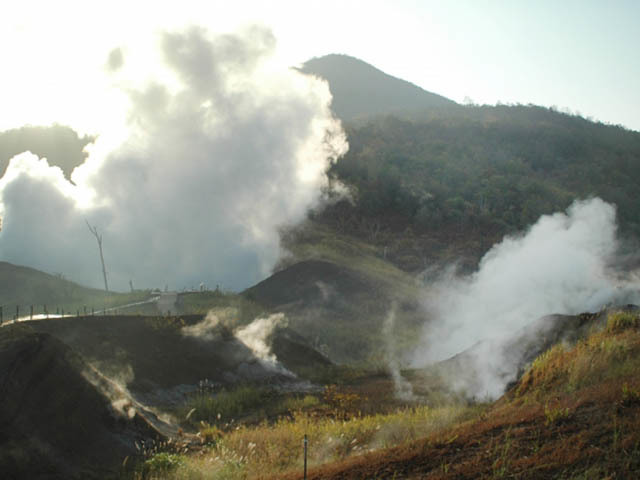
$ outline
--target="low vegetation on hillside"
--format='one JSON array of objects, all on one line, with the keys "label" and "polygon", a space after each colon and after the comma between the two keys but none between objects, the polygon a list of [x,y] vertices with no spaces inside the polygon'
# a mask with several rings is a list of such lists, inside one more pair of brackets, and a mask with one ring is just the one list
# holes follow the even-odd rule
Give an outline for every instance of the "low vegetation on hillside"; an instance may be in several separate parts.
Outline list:
[{"label": "low vegetation on hillside", "polygon": [[[302,478],[303,449],[302,441],[305,433],[309,440],[309,479],[394,478],[470,479],[475,478],[629,478],[640,471],[640,365],[640,313],[627,311],[610,314],[606,327],[571,346],[556,345],[536,359],[516,386],[492,405],[468,405],[457,403],[438,407],[419,404],[394,407],[389,384],[378,395],[380,412],[359,410],[366,391],[353,386],[328,387],[321,393],[292,397],[283,402],[289,409],[271,421],[254,424],[214,418],[198,424],[198,435],[202,444],[187,454],[171,450],[151,452],[132,474],[137,479]],[[367,388],[380,388],[380,383],[370,381]]]},{"label": "low vegetation on hillside", "polygon": [[[142,302],[152,297],[151,292],[146,290],[138,290],[126,293],[112,292],[85,287],[67,279],[61,274],[49,274],[27,267],[15,265],[0,261],[0,307],[2,311],[3,321],[11,321],[17,314],[21,317],[29,316],[33,307],[33,315],[48,314],[55,314],[86,315],[106,309],[114,309],[130,304]],[[141,305],[138,310],[143,311]]]},{"label": "low vegetation on hillside", "polygon": [[316,220],[329,225],[336,231],[356,236],[372,244],[386,247],[386,256],[405,270],[422,270],[435,259],[482,255],[491,245],[505,234],[528,227],[542,215],[565,210],[574,199],[596,196],[616,205],[623,232],[637,235],[640,231],[640,215],[636,206],[640,188],[635,180],[640,174],[640,134],[617,127],[594,123],[579,117],[539,106],[469,106],[427,111],[411,118],[388,116],[372,118],[362,126],[348,126],[349,151],[329,172],[351,189],[354,201],[340,201],[316,216]]}]

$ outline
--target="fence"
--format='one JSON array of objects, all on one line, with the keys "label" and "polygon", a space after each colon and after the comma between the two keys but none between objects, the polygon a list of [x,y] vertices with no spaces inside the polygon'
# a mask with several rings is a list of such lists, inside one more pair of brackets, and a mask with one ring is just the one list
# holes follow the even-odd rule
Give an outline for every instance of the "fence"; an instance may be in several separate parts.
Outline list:
[{"label": "fence", "polygon": [[110,311],[114,314],[118,314],[118,309],[114,308],[104,308],[98,311],[93,307],[83,306],[82,309],[76,307],[75,310],[59,306],[55,307],[55,313],[46,305],[39,306],[31,305],[22,307],[21,305],[10,306],[4,305],[0,305],[0,325],[17,321],[38,320],[67,317],[73,317],[103,315]]}]

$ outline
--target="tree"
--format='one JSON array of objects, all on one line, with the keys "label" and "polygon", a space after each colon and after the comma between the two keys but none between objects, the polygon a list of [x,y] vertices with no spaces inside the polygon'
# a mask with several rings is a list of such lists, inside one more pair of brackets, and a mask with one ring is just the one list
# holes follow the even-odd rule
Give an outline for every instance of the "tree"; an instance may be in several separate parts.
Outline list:
[{"label": "tree", "polygon": [[97,232],[97,227],[90,225],[88,221],[86,221],[88,227],[90,231],[96,238],[98,244],[101,263],[102,265],[102,270],[104,279],[105,289],[109,293],[106,270],[103,254],[102,243],[102,235]]}]

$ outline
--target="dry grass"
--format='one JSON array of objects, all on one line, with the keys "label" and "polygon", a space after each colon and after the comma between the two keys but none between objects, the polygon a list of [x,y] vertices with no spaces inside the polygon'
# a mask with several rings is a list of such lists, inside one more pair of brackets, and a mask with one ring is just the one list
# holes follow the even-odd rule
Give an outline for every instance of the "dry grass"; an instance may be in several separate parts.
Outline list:
[{"label": "dry grass", "polygon": [[[481,407],[452,406],[439,408],[418,407],[400,410],[390,414],[359,417],[343,420],[298,412],[291,418],[283,418],[271,425],[266,423],[256,426],[239,426],[204,448],[197,454],[174,462],[175,468],[155,472],[155,477],[147,475],[143,478],[192,479],[235,479],[256,478],[267,474],[278,475],[293,471],[300,471],[303,461],[303,447],[302,440],[306,434],[309,439],[308,465],[315,466],[338,461],[393,446],[404,445],[443,429],[463,420],[475,417],[480,413]],[[158,461],[163,468],[167,463]]]},{"label": "dry grass", "polygon": [[307,434],[310,440],[310,479],[433,479],[518,478],[527,479],[550,478],[566,479],[637,478],[640,472],[640,338],[638,316],[612,314],[604,330],[594,333],[574,346],[556,346],[537,359],[516,388],[488,408],[454,406],[439,408],[415,407],[383,415],[356,416],[347,421],[301,413],[270,425],[237,428],[160,478],[183,479],[242,479],[247,478],[302,479],[302,437]]},{"label": "dry grass", "polygon": [[571,348],[561,344],[556,345],[538,357],[523,377],[515,393],[520,396],[528,393],[543,394],[550,389],[563,385],[568,392],[599,382],[604,378],[615,378],[631,374],[637,371],[640,348],[640,337],[637,330],[640,326],[640,313],[616,312],[609,315],[606,327],[603,331],[594,333]]}]

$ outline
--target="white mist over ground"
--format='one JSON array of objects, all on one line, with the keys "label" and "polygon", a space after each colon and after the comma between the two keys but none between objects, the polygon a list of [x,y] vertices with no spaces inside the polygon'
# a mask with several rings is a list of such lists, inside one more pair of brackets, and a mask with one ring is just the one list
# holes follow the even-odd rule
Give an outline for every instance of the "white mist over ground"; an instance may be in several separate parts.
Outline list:
[{"label": "white mist over ground", "polygon": [[13,158],[0,184],[0,259],[50,272],[59,272],[83,284],[101,287],[102,277],[96,242],[85,221],[96,227],[103,236],[104,255],[110,287],[126,289],[131,279],[136,286],[181,288],[206,283],[240,290],[264,277],[280,256],[278,227],[302,220],[308,209],[318,204],[327,182],[326,169],[347,150],[346,138],[340,124],[329,111],[331,98],[326,83],[272,63],[275,41],[269,29],[253,27],[235,34],[214,35],[196,26],[183,31],[161,33],[155,50],[143,57],[150,68],[148,81],[132,81],[126,71],[141,54],[126,48],[114,49],[105,61],[108,73],[128,105],[126,124],[101,134],[86,162],[72,173],[73,184],[65,179],[60,169],[26,152]]},{"label": "white mist over ground", "polygon": [[[599,310],[607,303],[638,302],[640,298],[640,284],[637,277],[612,270],[610,266],[617,252],[615,207],[597,198],[574,202],[566,212],[543,216],[522,236],[508,237],[491,249],[482,259],[477,272],[469,276],[460,277],[451,269],[428,287],[425,305],[431,320],[425,327],[422,345],[413,355],[413,366],[422,366],[446,359],[467,349],[481,340],[492,339],[490,343],[479,346],[470,355],[471,363],[480,376],[478,389],[470,394],[496,396],[502,393],[507,383],[515,378],[516,371],[504,365],[517,359],[504,357],[503,346],[515,332],[542,316],[554,313],[571,314]],[[454,378],[448,379],[456,388],[465,388]]]}]

